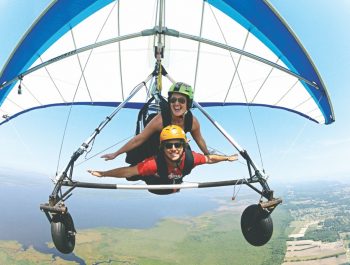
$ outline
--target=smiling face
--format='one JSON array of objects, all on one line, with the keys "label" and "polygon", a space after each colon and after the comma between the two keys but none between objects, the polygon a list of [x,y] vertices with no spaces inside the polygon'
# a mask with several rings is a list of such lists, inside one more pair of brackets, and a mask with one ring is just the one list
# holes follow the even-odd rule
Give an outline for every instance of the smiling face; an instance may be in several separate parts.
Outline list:
[{"label": "smiling face", "polygon": [[172,112],[173,115],[178,116],[183,116],[187,110],[187,97],[184,95],[183,94],[174,92],[169,99],[170,108]]},{"label": "smiling face", "polygon": [[171,162],[175,162],[179,160],[181,157],[183,153],[184,149],[183,145],[184,145],[183,141],[175,139],[174,140],[170,140],[163,143],[162,142],[165,158],[171,161]]}]

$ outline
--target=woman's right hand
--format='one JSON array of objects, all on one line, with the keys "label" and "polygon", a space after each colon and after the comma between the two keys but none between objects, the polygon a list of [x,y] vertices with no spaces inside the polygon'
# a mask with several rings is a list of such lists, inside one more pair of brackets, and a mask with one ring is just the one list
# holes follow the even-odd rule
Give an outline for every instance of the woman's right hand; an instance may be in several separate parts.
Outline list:
[{"label": "woman's right hand", "polygon": [[101,156],[101,158],[104,158],[105,160],[106,161],[115,159],[118,155],[115,153],[109,153],[111,154],[106,154]]}]

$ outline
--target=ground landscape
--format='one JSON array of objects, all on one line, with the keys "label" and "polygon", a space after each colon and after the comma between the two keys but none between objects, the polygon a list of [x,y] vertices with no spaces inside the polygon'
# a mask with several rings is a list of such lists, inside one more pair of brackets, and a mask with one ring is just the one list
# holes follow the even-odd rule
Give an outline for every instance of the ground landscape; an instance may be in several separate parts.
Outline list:
[{"label": "ground landscape", "polygon": [[294,221],[290,225],[291,230],[287,244],[287,249],[283,265],[339,265],[350,264],[349,246],[350,242],[350,185],[329,182],[328,184],[323,183],[319,184],[315,183],[306,187],[299,186],[297,190],[293,185],[289,187],[286,197],[288,203],[286,205]]},{"label": "ground landscape", "polygon": [[[166,265],[177,264],[207,264],[298,265],[342,265],[349,264],[350,224],[350,185],[324,183],[319,185],[299,185],[288,186],[286,191],[283,195],[284,203],[273,212],[274,232],[273,236],[269,243],[262,247],[252,247],[244,239],[240,230],[240,216],[245,207],[252,203],[251,197],[239,196],[237,200],[233,201],[229,198],[217,197],[218,208],[194,217],[174,217],[163,219],[154,226],[146,229],[132,229],[105,227],[79,230],[75,240],[77,240],[74,255],[57,255],[41,253],[32,247],[24,248],[20,243],[13,241],[0,241],[0,264],[124,264],[153,265],[162,264]],[[52,243],[48,243],[48,248],[53,248]]]}]

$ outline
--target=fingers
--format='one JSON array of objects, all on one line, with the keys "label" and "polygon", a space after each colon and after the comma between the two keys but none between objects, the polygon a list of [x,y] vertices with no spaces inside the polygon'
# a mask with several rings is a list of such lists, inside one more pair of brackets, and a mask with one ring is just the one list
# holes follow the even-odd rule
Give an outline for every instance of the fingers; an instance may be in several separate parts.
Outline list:
[{"label": "fingers", "polygon": [[104,154],[106,155],[102,155],[101,158],[104,158],[105,161],[107,161],[112,159],[109,154]]},{"label": "fingers", "polygon": [[233,154],[235,155],[231,155],[229,158],[229,161],[234,161],[238,160],[238,154]]},{"label": "fingers", "polygon": [[86,171],[88,172],[92,175],[98,177],[103,177],[102,173],[100,171],[88,170]]},{"label": "fingers", "polygon": [[105,161],[112,160],[115,158],[114,154],[106,154],[104,155],[103,155],[100,157],[105,159]]}]

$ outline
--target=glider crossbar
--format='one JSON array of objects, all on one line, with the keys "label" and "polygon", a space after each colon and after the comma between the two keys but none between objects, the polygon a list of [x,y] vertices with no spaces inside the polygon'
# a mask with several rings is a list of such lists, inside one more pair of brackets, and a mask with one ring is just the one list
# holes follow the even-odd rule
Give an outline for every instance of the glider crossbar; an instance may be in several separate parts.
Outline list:
[{"label": "glider crossbar", "polygon": [[[96,137],[100,132],[112,119],[137,92],[151,79],[153,75],[151,73],[146,79],[146,80],[137,85],[131,92],[129,96],[115,108],[115,109],[94,131],[91,135],[73,154],[65,169],[62,174],[58,177],[56,181],[57,181],[53,191],[50,197],[51,204],[56,204],[58,198],[58,194],[62,186],[62,182],[66,179],[72,179],[73,171],[73,167],[76,160],[88,149],[89,145]],[[69,192],[63,196],[69,195]]]},{"label": "glider crossbar", "polygon": [[156,29],[149,29],[143,31],[130,34],[117,37],[102,41],[82,47],[68,52],[55,57],[49,60],[35,66],[19,74],[19,75],[12,79],[2,84],[0,84],[0,90],[7,86],[8,86],[20,80],[25,76],[58,61],[60,61],[67,58],[77,54],[103,46],[114,43],[116,43],[127,40],[140,37],[154,35],[157,33]]},{"label": "glider crossbar", "polygon": [[[248,152],[241,147],[227,132],[223,127],[208,114],[200,104],[194,101],[193,100],[193,105],[199,109],[203,114],[224,136],[240,153],[243,158],[247,161],[248,169],[250,177],[250,182],[259,182],[263,188],[263,192],[261,192],[254,187],[247,183],[246,184],[256,191],[261,194],[265,197],[269,198],[274,195],[273,194],[273,193],[270,189],[266,181],[266,174],[260,169],[259,169],[249,155]],[[253,175],[253,171],[252,173],[251,166],[254,170],[254,177]]]},{"label": "glider crossbar", "polygon": [[303,81],[307,84],[318,89],[318,85],[315,83],[288,69],[273,62],[248,52],[231,46],[198,36],[182,33],[176,30],[164,27],[160,29],[158,26],[151,29],[146,29],[142,31],[114,38],[109,39],[99,42],[82,47],[68,52],[51,59],[25,71],[21,73],[14,78],[0,85],[0,89],[1,89],[18,81],[27,75],[44,67],[53,63],[88,50],[89,50],[106,45],[123,41],[135,38],[162,34],[174,37],[187,39],[203,43],[220,48],[239,54],[268,65],[278,69],[299,79]]},{"label": "glider crossbar", "polygon": [[244,179],[239,179],[235,180],[220,181],[212,182],[189,183],[175,184],[154,185],[140,184],[133,185],[121,184],[116,184],[94,183],[86,182],[64,181],[61,186],[66,186],[84,188],[109,189],[115,189],[138,190],[154,190],[175,189],[179,189],[202,188],[206,188],[226,186],[241,185],[241,184],[254,183],[259,182],[256,180],[252,180],[252,181]]},{"label": "glider crossbar", "polygon": [[203,43],[236,53],[241,55],[247,57],[265,64],[282,71],[297,78],[302,81],[303,81],[307,84],[318,89],[318,85],[314,82],[309,80],[298,74],[278,64],[268,60],[256,55],[240,49],[218,42],[198,36],[182,33],[172,29],[164,28],[162,32],[164,34],[170,36],[187,39]]}]

